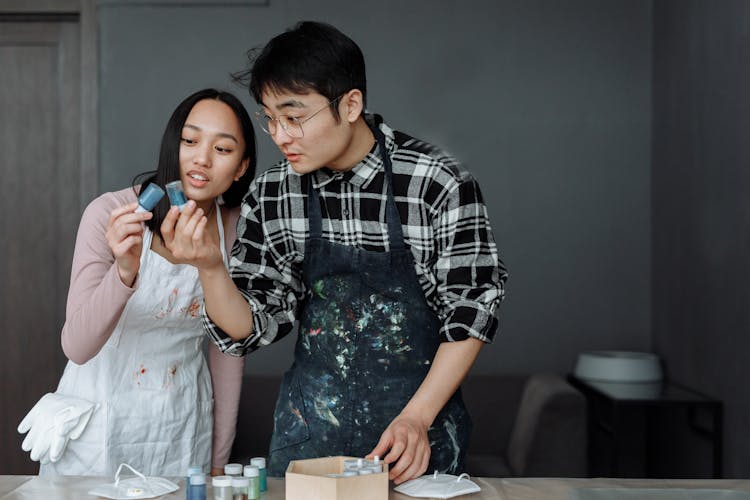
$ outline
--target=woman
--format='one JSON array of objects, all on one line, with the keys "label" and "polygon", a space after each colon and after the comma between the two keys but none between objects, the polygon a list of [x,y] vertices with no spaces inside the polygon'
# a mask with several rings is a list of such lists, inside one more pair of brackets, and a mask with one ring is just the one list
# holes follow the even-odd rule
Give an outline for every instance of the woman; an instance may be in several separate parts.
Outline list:
[{"label": "woman", "polygon": [[208,347],[209,361],[207,368],[202,349],[204,340],[200,311],[203,299],[197,268],[179,262],[164,245],[160,229],[171,205],[165,196],[152,212],[136,212],[138,193],[152,182],[163,188],[170,181],[180,179],[191,209],[202,218],[206,234],[221,249],[225,263],[234,242],[240,203],[254,175],[256,160],[254,129],[247,111],[234,95],[207,88],[184,99],[172,114],[162,140],[158,168],[135,179],[145,179],[141,186],[105,194],[93,201],[84,212],[77,237],[62,345],[69,361],[56,392],[97,404],[79,439],[70,440],[60,460],[41,465],[40,474],[112,476],[123,461],[147,475],[183,476],[192,464],[218,472],[227,461],[234,436],[243,365],[242,359],[222,354],[212,342]]}]

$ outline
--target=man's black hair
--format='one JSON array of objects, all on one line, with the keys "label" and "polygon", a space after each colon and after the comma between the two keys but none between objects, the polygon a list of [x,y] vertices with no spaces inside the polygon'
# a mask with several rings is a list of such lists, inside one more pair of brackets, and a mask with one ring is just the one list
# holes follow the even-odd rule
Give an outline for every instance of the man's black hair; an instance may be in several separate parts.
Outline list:
[{"label": "man's black hair", "polygon": [[[248,87],[251,94],[258,103],[262,105],[262,96],[265,91],[304,94],[311,92],[316,92],[333,101],[350,90],[357,89],[362,92],[364,104],[366,104],[366,78],[364,57],[360,48],[354,41],[333,26],[325,23],[310,21],[301,21],[293,27],[271,39],[262,49],[253,49],[247,53],[251,68],[232,75],[234,80]],[[332,112],[335,108],[337,101],[332,103]],[[338,113],[333,113],[338,121]]]}]

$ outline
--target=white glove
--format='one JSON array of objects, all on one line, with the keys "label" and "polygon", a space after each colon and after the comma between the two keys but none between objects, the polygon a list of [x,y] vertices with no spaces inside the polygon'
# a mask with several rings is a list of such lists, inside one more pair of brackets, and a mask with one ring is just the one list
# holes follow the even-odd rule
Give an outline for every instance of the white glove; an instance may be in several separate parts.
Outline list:
[{"label": "white glove", "polygon": [[80,437],[97,405],[89,401],[80,398],[54,393],[47,393],[39,400],[18,426],[18,433],[28,433],[22,444],[22,449],[30,452],[31,460],[38,461],[42,464],[58,461],[64,452],[69,440],[74,440]]}]

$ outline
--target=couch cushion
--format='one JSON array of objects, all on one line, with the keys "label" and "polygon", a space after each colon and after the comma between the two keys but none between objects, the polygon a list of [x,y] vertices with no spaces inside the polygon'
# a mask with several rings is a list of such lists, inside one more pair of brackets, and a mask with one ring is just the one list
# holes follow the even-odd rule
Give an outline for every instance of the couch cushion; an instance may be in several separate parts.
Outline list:
[{"label": "couch cushion", "polygon": [[466,472],[473,477],[511,477],[512,473],[507,462],[501,454],[491,454],[471,453],[467,454],[465,461],[466,465]]},{"label": "couch cushion", "polygon": [[463,397],[473,423],[473,427],[468,454],[490,455],[495,454],[504,456],[508,443],[527,375],[470,375],[461,383]]},{"label": "couch cushion", "polygon": [[586,446],[587,441],[586,414],[586,401],[582,394],[565,381],[560,375],[552,373],[536,373],[528,379],[508,446],[507,457],[510,468],[515,476],[556,477],[583,477],[586,473]]}]

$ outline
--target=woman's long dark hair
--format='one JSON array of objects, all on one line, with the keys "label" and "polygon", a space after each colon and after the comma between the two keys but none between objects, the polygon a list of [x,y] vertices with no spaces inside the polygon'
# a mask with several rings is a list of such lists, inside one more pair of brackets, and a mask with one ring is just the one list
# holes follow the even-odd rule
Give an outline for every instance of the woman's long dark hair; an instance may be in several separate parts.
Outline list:
[{"label": "woman's long dark hair", "polygon": [[[251,118],[243,104],[231,93],[209,88],[198,91],[184,99],[173,112],[168,122],[162,138],[157,169],[139,174],[133,179],[133,189],[141,183],[141,192],[152,182],[164,189],[168,182],[180,179],[179,153],[183,126],[190,112],[196,103],[205,99],[219,100],[232,108],[240,123],[245,144],[243,159],[248,159],[248,168],[239,180],[233,182],[222,196],[225,206],[230,207],[239,206],[246,193],[255,174],[257,158],[255,134]],[[170,207],[169,198],[165,195],[152,211],[153,217],[145,222],[151,231],[161,236],[160,227]]]}]

